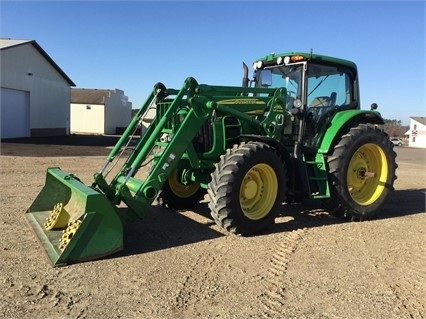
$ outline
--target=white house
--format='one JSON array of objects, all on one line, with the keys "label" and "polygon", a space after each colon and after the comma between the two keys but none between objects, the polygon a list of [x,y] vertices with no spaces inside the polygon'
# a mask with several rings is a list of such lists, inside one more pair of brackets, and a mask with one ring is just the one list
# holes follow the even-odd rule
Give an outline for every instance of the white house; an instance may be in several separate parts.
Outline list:
[{"label": "white house", "polygon": [[410,117],[410,127],[409,132],[405,133],[409,135],[409,142],[408,146],[413,147],[426,148],[426,117]]},{"label": "white house", "polygon": [[22,40],[0,39],[0,79],[1,89],[0,96],[1,138],[11,138],[37,136],[43,136],[66,135],[69,129],[70,110],[69,112],[71,86],[76,86],[73,82],[41,47],[35,40]]},{"label": "white house", "polygon": [[120,134],[127,127],[131,120],[131,116],[132,104],[124,94],[124,91],[117,89],[113,90],[91,89],[77,88],[71,90],[71,109],[70,113],[71,125],[71,133],[90,134],[110,134],[108,135]]}]

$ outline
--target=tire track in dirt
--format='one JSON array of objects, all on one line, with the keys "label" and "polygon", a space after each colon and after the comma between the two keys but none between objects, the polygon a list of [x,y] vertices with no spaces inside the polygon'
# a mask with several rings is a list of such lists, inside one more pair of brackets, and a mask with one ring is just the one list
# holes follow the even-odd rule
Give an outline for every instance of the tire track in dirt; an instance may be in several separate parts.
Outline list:
[{"label": "tire track in dirt", "polygon": [[260,300],[265,309],[262,315],[265,318],[280,318],[282,315],[282,310],[285,305],[285,296],[286,290],[283,284],[284,279],[287,268],[292,256],[297,249],[299,242],[306,230],[307,229],[299,229],[289,232],[284,232],[278,236],[278,243],[272,256],[270,261],[270,265],[265,278],[266,283],[265,292],[260,295]]}]

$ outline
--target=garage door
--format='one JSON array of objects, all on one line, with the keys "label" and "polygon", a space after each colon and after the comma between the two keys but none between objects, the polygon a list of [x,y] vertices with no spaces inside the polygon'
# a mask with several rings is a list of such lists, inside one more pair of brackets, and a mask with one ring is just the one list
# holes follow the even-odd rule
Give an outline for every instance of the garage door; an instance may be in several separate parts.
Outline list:
[{"label": "garage door", "polygon": [[5,88],[1,88],[1,105],[1,138],[29,137],[30,133],[29,124],[29,92]]}]

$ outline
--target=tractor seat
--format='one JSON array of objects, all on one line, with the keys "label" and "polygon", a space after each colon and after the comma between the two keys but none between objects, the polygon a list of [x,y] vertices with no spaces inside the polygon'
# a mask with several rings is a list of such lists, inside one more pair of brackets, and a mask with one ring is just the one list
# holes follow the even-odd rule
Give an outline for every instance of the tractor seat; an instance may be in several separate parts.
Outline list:
[{"label": "tractor seat", "polygon": [[333,109],[334,109],[336,100],[336,93],[332,92],[330,96],[324,96],[316,97],[310,104],[308,110],[312,119],[316,121],[318,121],[320,117],[324,115],[329,111]]},{"label": "tractor seat", "polygon": [[331,100],[330,97],[326,96],[320,96],[322,97],[317,97],[310,103],[309,107],[326,107],[330,106],[331,102],[330,104]]}]

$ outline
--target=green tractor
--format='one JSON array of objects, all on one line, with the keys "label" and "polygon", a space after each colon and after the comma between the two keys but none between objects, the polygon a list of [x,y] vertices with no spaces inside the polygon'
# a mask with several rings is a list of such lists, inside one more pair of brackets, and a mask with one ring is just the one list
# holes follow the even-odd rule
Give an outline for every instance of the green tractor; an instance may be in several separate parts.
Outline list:
[{"label": "green tractor", "polygon": [[[309,53],[270,54],[255,61],[253,78],[249,79],[247,66],[243,63],[244,71],[242,87],[218,86],[200,84],[193,78],[187,78],[180,90],[167,88],[158,82],[143,106],[135,116],[111,152],[90,186],[86,186],[75,176],[56,168],[48,168],[45,186],[25,214],[53,264],[57,266],[98,258],[123,249],[123,226],[136,219],[143,218],[155,200],[167,208],[179,210],[192,208],[207,196],[212,217],[217,224],[230,233],[248,235],[260,232],[272,224],[277,215],[284,211],[287,204],[312,199],[321,200],[330,213],[353,220],[372,219],[381,209],[393,187],[397,165],[393,145],[381,128],[384,123],[374,103],[369,110],[361,110],[358,78],[356,65],[350,61]],[[126,149],[130,153],[116,175],[107,179],[109,165],[113,166]],[[155,108],[155,117],[142,135],[138,135],[145,113]],[[149,161],[150,168],[146,178],[139,178],[136,174]]]}]

